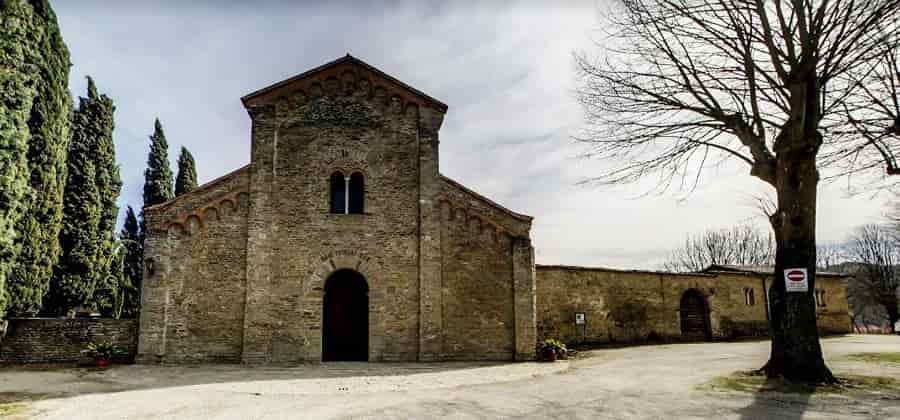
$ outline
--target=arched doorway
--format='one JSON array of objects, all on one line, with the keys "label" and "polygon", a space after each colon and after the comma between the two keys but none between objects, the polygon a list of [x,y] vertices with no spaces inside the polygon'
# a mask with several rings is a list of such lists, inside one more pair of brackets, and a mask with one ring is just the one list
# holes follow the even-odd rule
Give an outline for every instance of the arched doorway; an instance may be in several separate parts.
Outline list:
[{"label": "arched doorway", "polygon": [[688,289],[682,296],[680,304],[680,308],[681,330],[682,338],[690,340],[711,340],[711,332],[708,306],[706,300],[698,290],[694,289]]},{"label": "arched doorway", "polygon": [[326,280],[323,300],[322,361],[368,361],[368,288],[365,278],[358,272],[346,268],[335,272]]}]

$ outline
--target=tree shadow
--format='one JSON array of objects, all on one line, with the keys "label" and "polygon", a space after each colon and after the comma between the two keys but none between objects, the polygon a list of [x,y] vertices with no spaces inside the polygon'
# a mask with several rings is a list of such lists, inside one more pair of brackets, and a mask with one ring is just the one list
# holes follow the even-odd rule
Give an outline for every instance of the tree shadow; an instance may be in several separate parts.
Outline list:
[{"label": "tree shadow", "polygon": [[789,384],[779,379],[766,378],[762,386],[755,392],[753,403],[737,411],[741,420],[766,420],[770,419],[789,420],[796,420],[801,419],[806,411],[815,388],[810,386]]}]

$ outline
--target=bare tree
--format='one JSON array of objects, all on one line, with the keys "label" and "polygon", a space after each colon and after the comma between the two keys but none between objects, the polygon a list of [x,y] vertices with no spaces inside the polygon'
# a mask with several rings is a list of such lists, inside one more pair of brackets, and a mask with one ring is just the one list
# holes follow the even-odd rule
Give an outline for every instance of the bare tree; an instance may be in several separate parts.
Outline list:
[{"label": "bare tree", "polygon": [[[842,104],[843,120],[839,120],[831,132],[831,136],[826,136],[826,143],[830,143],[835,147],[828,147],[827,152],[822,154],[822,163],[840,169],[833,176],[857,174],[874,175],[880,178],[900,174],[900,167],[895,152],[900,141],[900,49],[888,44],[875,45],[875,59],[870,67],[860,67],[846,77],[846,82],[859,84],[859,94],[848,97]],[[876,179],[866,183],[877,186],[884,185]]]},{"label": "bare tree", "polygon": [[900,308],[898,308],[898,292],[900,292],[900,276],[897,271],[900,263],[900,251],[895,240],[891,229],[880,225],[870,224],[858,228],[851,240],[850,250],[859,267],[856,279],[857,283],[856,300],[867,300],[879,304],[884,310],[887,316],[890,330],[894,333],[894,325],[900,318]]},{"label": "bare tree", "polygon": [[818,269],[825,271],[831,271],[838,269],[839,265],[847,261],[848,255],[847,245],[845,243],[835,242],[829,242],[825,243],[821,243],[816,245],[816,264]]},{"label": "bare tree", "polygon": [[[816,259],[815,245],[816,199],[821,168],[828,168],[849,156],[865,156],[867,164],[854,164],[840,173],[884,167],[887,174],[896,174],[889,151],[897,137],[892,134],[873,140],[862,127],[878,136],[875,110],[880,104],[897,103],[888,89],[876,89],[872,86],[896,86],[896,73],[885,75],[876,70],[896,56],[900,34],[900,0],[623,0],[616,2],[604,26],[610,34],[599,46],[604,52],[597,61],[583,54],[577,57],[582,83],[579,96],[588,117],[583,139],[592,145],[591,157],[608,159],[615,164],[595,181],[614,184],[658,176],[660,188],[693,188],[705,168],[733,160],[748,165],[750,174],[774,188],[777,208],[769,217],[777,244],[773,287],[770,294],[772,338],[770,359],[763,368],[768,376],[815,383],[835,382],[823,359],[816,326],[814,299]],[[786,293],[782,273],[789,268],[807,268],[809,285],[807,293]],[[897,132],[895,124],[883,132]]]},{"label": "bare tree", "polygon": [[743,225],[730,228],[708,230],[700,234],[689,236],[685,241],[683,246],[673,251],[668,260],[664,265],[666,270],[682,272],[691,272],[700,271],[712,265],[766,266],[774,264],[775,248],[775,243],[772,235],[749,225]]}]

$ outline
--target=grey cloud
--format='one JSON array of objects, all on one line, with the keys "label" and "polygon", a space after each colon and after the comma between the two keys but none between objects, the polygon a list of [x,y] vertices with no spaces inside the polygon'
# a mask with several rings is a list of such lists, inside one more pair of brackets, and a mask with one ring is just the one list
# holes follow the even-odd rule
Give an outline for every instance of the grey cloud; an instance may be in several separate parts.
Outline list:
[{"label": "grey cloud", "polygon": [[[603,162],[576,159],[584,148],[570,139],[580,126],[582,114],[574,99],[573,50],[590,49],[598,1],[534,2],[304,2],[282,1],[244,2],[114,2],[108,1],[55,1],[63,34],[72,54],[72,93],[83,94],[87,73],[117,102],[115,137],[124,185],[121,204],[140,206],[144,167],[153,118],[160,117],[167,131],[173,167],[180,145],[189,147],[197,159],[200,182],[208,181],[249,161],[249,120],[239,101],[240,96],[336,58],[349,52],[450,105],[441,136],[441,171],[515,210],[536,216],[533,234],[539,262],[654,268],[687,233],[753,218],[755,210],[745,204],[746,193],[762,188],[738,168],[710,176],[686,202],[662,195],[631,201],[647,184],[605,190],[574,185],[602,171]],[[834,186],[824,188],[820,203],[821,237],[835,240],[854,226],[882,214],[869,199],[845,199]]]}]

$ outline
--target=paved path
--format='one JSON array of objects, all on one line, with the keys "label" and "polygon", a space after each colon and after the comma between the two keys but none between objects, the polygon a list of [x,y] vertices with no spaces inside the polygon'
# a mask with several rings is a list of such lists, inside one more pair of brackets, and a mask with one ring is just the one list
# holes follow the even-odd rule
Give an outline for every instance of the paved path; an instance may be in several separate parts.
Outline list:
[{"label": "paved path", "polygon": [[[762,394],[707,391],[701,386],[714,377],[762,366],[768,353],[768,342],[687,344],[594,351],[579,360],[554,364],[372,364],[327,364],[291,368],[222,366],[194,368],[131,366],[75,377],[74,371],[52,372],[0,371],[0,396],[23,384],[25,392],[61,395],[31,403],[29,415],[44,419],[163,419],[428,418],[467,419],[525,418],[641,419],[662,418],[781,419],[873,419],[900,418],[900,394],[867,401],[841,396]],[[825,352],[833,369],[839,373],[865,373],[900,378],[900,366],[844,361],[843,356],[850,353],[900,351],[900,336],[850,336],[825,340]]]}]

